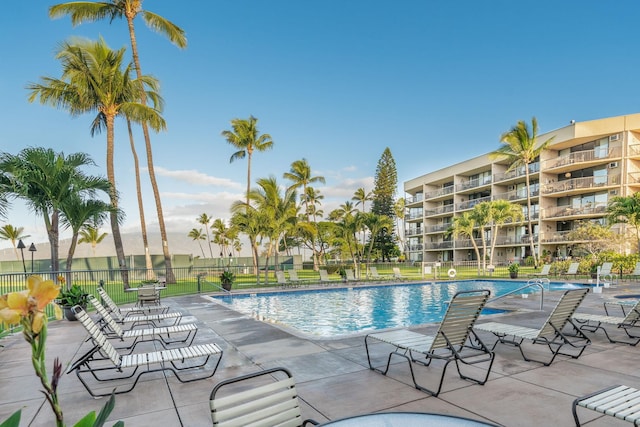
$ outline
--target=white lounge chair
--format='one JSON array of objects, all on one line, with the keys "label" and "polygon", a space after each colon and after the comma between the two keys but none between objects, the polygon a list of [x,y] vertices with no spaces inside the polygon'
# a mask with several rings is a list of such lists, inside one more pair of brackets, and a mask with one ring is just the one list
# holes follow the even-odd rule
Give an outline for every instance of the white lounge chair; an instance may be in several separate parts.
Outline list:
[{"label": "white lounge chair", "polygon": [[137,307],[121,308],[114,303],[104,289],[98,287],[98,292],[103,301],[106,303],[115,321],[121,323],[132,323],[131,329],[139,324],[151,324],[154,326],[159,326],[159,322],[166,320],[172,320],[174,325],[180,322],[182,315],[180,312],[164,312],[156,314],[139,314],[144,312],[141,307]]},{"label": "white lounge chair", "polygon": [[289,281],[294,284],[300,285],[309,283],[309,281],[305,279],[300,279],[297,273],[297,271],[292,269],[293,270],[288,270],[289,276]]},{"label": "white lounge chair", "polygon": [[[578,358],[590,342],[589,338],[580,331],[579,327],[572,322],[572,316],[588,292],[589,288],[578,289],[566,291],[561,298],[542,327],[538,329],[495,322],[477,324],[474,329],[493,333],[497,338],[492,350],[500,343],[512,345],[518,347],[524,360],[537,362],[547,366],[551,364],[559,353],[574,358]],[[542,344],[548,347],[552,354],[551,360],[547,362],[530,358],[525,355],[522,344],[526,339],[534,344]],[[566,345],[580,350],[577,354],[563,353],[559,351]],[[574,334],[570,335],[563,331],[568,324],[574,328]]]},{"label": "white lounge chair", "polygon": [[[316,421],[310,419],[302,420],[300,405],[294,379],[289,371],[284,368],[274,368],[222,381],[215,386],[210,395],[210,406],[213,425],[217,427],[225,427],[250,426],[259,427],[282,426],[303,426],[308,424],[317,425]],[[242,383],[241,391],[231,391],[237,383]]]},{"label": "white lounge chair", "polygon": [[[572,318],[581,324],[580,329],[595,333],[598,330],[602,330],[607,338],[612,343],[621,343],[628,344],[635,347],[640,341],[640,336],[632,334],[630,331],[640,327],[640,299],[632,306],[627,305],[628,311],[624,317],[613,316],[582,313],[575,313]],[[618,329],[623,329],[628,337],[633,341],[623,340],[616,340],[611,337],[604,326],[605,325],[615,326]]]},{"label": "white lounge chair", "polygon": [[[365,337],[365,346],[369,368],[386,375],[390,367],[392,356],[396,355],[406,359],[409,365],[412,379],[415,387],[437,397],[442,388],[447,367],[450,362],[455,362],[459,376],[463,379],[472,381],[482,385],[486,382],[490,373],[495,354],[490,350],[473,331],[473,327],[489,297],[491,291],[485,290],[457,292],[451,300],[444,317],[435,335],[429,336],[414,332],[406,329],[370,334]],[[414,375],[413,366],[414,362],[428,367],[433,360],[446,360],[437,390],[432,390],[418,384]],[[371,341],[388,344],[396,348],[389,353],[385,369],[374,367],[371,357]],[[460,363],[467,365],[473,365],[487,361],[489,365],[484,378],[476,379],[463,375],[460,369]]]},{"label": "white lounge chair", "polygon": [[402,275],[402,274],[399,268],[397,267],[393,267],[392,272],[393,270],[393,278],[397,280],[406,280],[406,277]]},{"label": "white lounge chair", "polygon": [[569,276],[574,276],[574,277],[578,275],[579,264],[578,262],[574,262],[570,264],[567,270],[563,275],[566,279]]},{"label": "white lounge chair", "polygon": [[345,277],[347,282],[356,282],[357,280],[352,269],[345,269]]},{"label": "white lounge chair", "polygon": [[277,284],[284,288],[285,287],[295,287],[299,286],[299,282],[294,282],[286,278],[285,275],[284,271],[280,270],[279,270],[275,272],[277,281]]},{"label": "white lounge chair", "polygon": [[581,426],[577,412],[577,407],[582,407],[629,422],[635,425],[640,425],[640,394],[640,390],[630,387],[622,385],[615,385],[588,395],[577,398],[573,403],[572,410],[576,426]]},{"label": "white lounge chair", "polygon": [[[74,306],[72,310],[77,318],[87,331],[93,344],[93,348],[73,362],[66,373],[75,372],[77,377],[92,397],[99,397],[130,392],[135,387],[141,376],[152,372],[171,371],[179,381],[184,383],[209,378],[214,375],[219,365],[223,352],[216,344],[212,343],[200,345],[181,347],[143,353],[135,353],[127,355],[121,355],[113,346],[97,325],[80,306]],[[105,393],[96,393],[84,377],[90,377],[100,382],[105,382],[126,379],[136,376],[131,386],[125,389],[111,388],[107,388]],[[187,371],[200,372],[212,356],[219,356],[211,373],[186,379],[179,375],[178,371]],[[198,358],[205,359],[200,363],[193,365],[184,363],[188,360]],[[112,374],[107,376],[102,376],[106,371]],[[152,368],[153,365],[160,365],[156,368]]]},{"label": "white lounge chair", "polygon": [[320,281],[323,284],[339,283],[343,281],[340,279],[331,279],[326,269],[319,269]]},{"label": "white lounge chair", "polygon": [[548,277],[550,273],[551,265],[552,264],[545,264],[542,268],[540,272],[530,274],[531,277]]},{"label": "white lounge chair", "polygon": [[631,272],[630,277],[631,278],[636,278],[640,277],[640,262],[637,262],[633,271]]},{"label": "white lounge chair", "polygon": [[370,266],[369,269],[370,273],[370,277],[374,280],[392,280],[394,276],[380,275],[378,272],[377,267],[373,266]]},{"label": "white lounge chair", "polygon": [[[101,317],[102,331],[107,337],[119,338],[123,342],[127,339],[133,339],[129,346],[121,348],[132,349],[140,342],[149,341],[154,341],[158,342],[164,347],[176,343],[187,343],[189,346],[193,341],[198,329],[196,324],[191,323],[155,328],[123,330],[119,324],[112,318],[108,311],[93,295],[89,295],[88,300],[93,306]],[[171,335],[183,336],[182,340],[181,338],[174,339],[170,338]]]}]

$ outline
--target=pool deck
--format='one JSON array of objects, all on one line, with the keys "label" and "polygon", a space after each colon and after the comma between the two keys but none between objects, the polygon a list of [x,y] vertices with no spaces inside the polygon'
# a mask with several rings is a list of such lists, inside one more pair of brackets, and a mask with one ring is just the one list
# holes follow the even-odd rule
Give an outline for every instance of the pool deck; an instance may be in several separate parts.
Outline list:
[{"label": "pool deck", "polygon": [[[287,367],[295,376],[304,416],[322,422],[360,414],[391,411],[440,413],[460,416],[506,426],[572,426],[571,402],[577,397],[617,383],[640,388],[640,348],[619,344],[610,344],[602,334],[588,334],[592,343],[578,360],[561,356],[549,367],[522,360],[518,349],[501,345],[496,348],[496,359],[488,382],[483,387],[460,379],[452,366],[446,374],[443,392],[437,398],[413,388],[405,363],[395,363],[386,377],[368,369],[363,335],[334,339],[309,339],[233,311],[200,295],[162,299],[164,303],[185,314],[183,322],[194,321],[200,325],[196,343],[215,342],[225,351],[217,373],[210,379],[183,384],[170,374],[156,373],[144,376],[133,391],[118,396],[110,420],[123,420],[126,426],[211,426],[208,403],[211,388],[220,380],[276,366]],[[0,340],[0,421],[18,409],[23,409],[21,426],[50,426],[55,424],[51,410],[42,395],[29,358],[30,349],[19,334]],[[525,299],[519,296],[507,297],[489,306],[516,310],[510,313],[491,316],[491,320],[539,328],[561,295],[561,291],[545,292],[544,310],[539,312],[539,294]],[[84,330],[80,322],[56,321],[50,323],[47,352],[49,374],[54,356],[60,357],[64,367],[89,348]],[[72,425],[88,412],[102,407],[107,399],[92,399],[74,375],[63,375],[58,389],[67,425]],[[616,295],[640,294],[640,284],[625,282],[597,294],[589,293],[579,311],[603,314],[602,302]],[[628,423],[582,409],[581,420],[589,426],[620,426]],[[418,367],[416,373],[420,380],[429,384],[437,383],[442,365],[435,364],[428,368]],[[534,355],[547,356],[546,347],[529,345],[527,349]],[[411,328],[423,333],[434,333],[437,325]],[[494,343],[491,334],[479,334],[488,342]]]}]

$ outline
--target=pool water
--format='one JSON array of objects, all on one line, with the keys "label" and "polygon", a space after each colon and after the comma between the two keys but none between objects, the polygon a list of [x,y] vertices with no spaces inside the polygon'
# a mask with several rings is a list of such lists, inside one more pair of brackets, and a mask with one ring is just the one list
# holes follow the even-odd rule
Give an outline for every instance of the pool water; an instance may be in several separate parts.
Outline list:
[{"label": "pool water", "polygon": [[[489,289],[493,298],[526,285],[526,282],[473,280],[437,283],[424,283],[378,286],[360,286],[352,288],[331,288],[285,292],[273,292],[254,294],[239,294],[211,297],[239,312],[261,320],[293,328],[303,333],[317,337],[338,337],[343,335],[397,327],[405,327],[442,321],[447,304],[456,292],[477,289]],[[551,282],[545,289],[556,290],[577,288],[581,285]],[[520,292],[527,293],[539,292],[539,288],[532,287]],[[483,314],[500,312],[500,310],[484,309]]]}]

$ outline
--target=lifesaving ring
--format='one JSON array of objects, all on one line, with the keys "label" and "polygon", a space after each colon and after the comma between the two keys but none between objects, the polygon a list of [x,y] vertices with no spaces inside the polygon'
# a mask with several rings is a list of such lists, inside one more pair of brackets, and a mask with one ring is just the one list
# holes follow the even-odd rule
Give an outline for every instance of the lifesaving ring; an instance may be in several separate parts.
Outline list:
[{"label": "lifesaving ring", "polygon": [[448,273],[447,273],[450,278],[455,278],[457,273],[455,269],[453,268],[452,268],[448,270]]}]

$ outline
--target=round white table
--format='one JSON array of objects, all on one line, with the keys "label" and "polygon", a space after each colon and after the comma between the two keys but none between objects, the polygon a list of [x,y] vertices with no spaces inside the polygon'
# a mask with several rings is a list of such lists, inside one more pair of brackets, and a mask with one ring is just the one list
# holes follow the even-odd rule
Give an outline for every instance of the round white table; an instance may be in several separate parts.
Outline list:
[{"label": "round white table", "polygon": [[450,427],[456,427],[460,426],[467,427],[494,426],[494,424],[487,423],[470,419],[448,415],[428,413],[406,412],[384,412],[357,416],[331,421],[321,425],[326,426],[355,427],[422,427],[427,426]]}]

